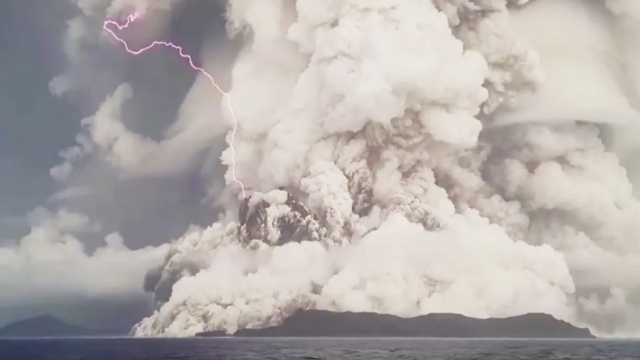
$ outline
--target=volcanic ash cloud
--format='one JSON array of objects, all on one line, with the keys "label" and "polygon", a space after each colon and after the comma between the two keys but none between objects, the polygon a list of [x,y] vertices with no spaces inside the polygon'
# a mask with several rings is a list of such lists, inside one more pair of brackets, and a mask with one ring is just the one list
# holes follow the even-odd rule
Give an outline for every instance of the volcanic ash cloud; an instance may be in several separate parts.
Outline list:
[{"label": "volcanic ash cloud", "polygon": [[[556,46],[569,38],[544,36],[554,29],[536,33],[527,21],[542,16],[540,10],[567,16],[605,45],[610,33],[627,29],[584,22],[593,13],[613,24],[635,21],[633,7],[587,6],[580,1],[354,0],[327,1],[321,0],[230,0],[227,12],[230,33],[243,35],[246,42],[233,67],[231,97],[238,126],[234,144],[222,157],[248,189],[249,197],[229,206],[228,216],[206,228],[194,228],[173,243],[163,265],[147,273],[145,289],[154,294],[159,309],[132,329],[137,336],[185,336],[212,330],[234,331],[277,324],[297,309],[317,308],[339,311],[370,311],[410,316],[436,312],[453,312],[478,317],[502,317],[541,311],[603,333],[640,333],[636,274],[640,264],[637,217],[640,210],[625,168],[603,140],[600,125],[614,123],[602,106],[611,106],[614,114],[634,114],[630,107],[601,102],[598,115],[582,120],[579,107],[552,105],[539,115],[532,106],[559,89],[558,81],[580,81],[557,77],[562,55]],[[590,57],[576,70],[594,69],[588,81],[618,90],[610,71],[597,57]],[[240,195],[230,167],[226,175],[227,191]],[[574,45],[586,53],[603,50],[591,42]],[[631,90],[608,94],[630,98]],[[635,74],[633,65],[616,67]],[[622,64],[628,55],[613,57]]]}]

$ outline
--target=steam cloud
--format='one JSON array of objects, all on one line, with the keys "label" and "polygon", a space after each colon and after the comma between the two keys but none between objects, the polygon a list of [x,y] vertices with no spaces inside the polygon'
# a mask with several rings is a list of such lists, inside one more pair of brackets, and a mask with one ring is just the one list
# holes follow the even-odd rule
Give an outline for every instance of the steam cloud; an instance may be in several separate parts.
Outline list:
[{"label": "steam cloud", "polygon": [[[271,2],[231,1],[228,16],[235,28],[253,35],[234,68],[232,96],[240,128],[237,144],[238,176],[257,193],[273,194],[281,186],[298,193],[327,231],[317,242],[241,245],[235,223],[219,223],[179,239],[156,280],[161,309],[134,328],[137,335],[186,335],[217,328],[232,332],[240,328],[273,325],[298,308],[383,312],[409,316],[433,312],[455,312],[477,317],[504,316],[543,311],[602,332],[635,332],[637,284],[630,276],[640,264],[635,217],[640,209],[625,171],[615,154],[605,148],[596,123],[631,122],[639,117],[629,100],[638,95],[624,90],[608,60],[611,56],[625,73],[637,70],[624,58],[633,44],[614,44],[612,32],[632,30],[606,27],[610,14],[587,18],[598,4],[540,0],[520,9],[526,1],[486,1],[479,5],[469,1],[305,1]],[[560,48],[574,39],[548,37],[557,27],[535,26],[542,17],[554,22],[554,16],[572,21],[592,43]],[[609,10],[633,25],[635,11],[610,1]]]},{"label": "steam cloud", "polygon": [[91,253],[87,253],[79,235],[97,233],[101,227],[84,215],[71,212],[63,209],[53,213],[43,208],[38,208],[28,215],[30,230],[28,234],[14,243],[10,243],[0,248],[0,281],[3,285],[0,307],[8,308],[13,305],[32,306],[69,301],[86,300],[129,300],[136,299],[144,301],[144,294],[140,289],[140,284],[149,268],[161,261],[168,245],[131,250],[125,246],[123,238],[117,233],[109,234],[104,240],[104,244]]},{"label": "steam cloud", "polygon": [[[635,60],[640,50],[640,9],[637,1],[523,0],[283,0],[229,0],[227,12],[229,33],[246,39],[232,70],[231,98],[239,128],[235,138],[236,175],[251,192],[245,202],[230,201],[223,219],[205,228],[193,228],[173,242],[162,266],[148,272],[144,287],[155,295],[159,309],[132,329],[137,336],[185,336],[212,330],[233,331],[277,324],[297,309],[318,308],[339,311],[372,311],[408,316],[437,312],[454,312],[476,317],[504,317],[530,312],[545,312],[603,334],[638,335],[640,329],[640,242],[639,205],[628,173],[635,167],[628,155],[637,145],[633,138],[640,118],[640,68]],[[63,178],[81,153],[97,150],[124,172],[148,176],[143,160],[165,151],[172,154],[172,135],[161,141],[147,140],[122,125],[118,112],[124,100],[134,94],[123,84],[103,105],[83,136],[87,144],[67,153],[67,163],[53,172]],[[178,1],[103,1],[77,1],[87,19],[114,16],[133,9],[146,12],[152,25],[176,7],[190,4]],[[189,116],[176,122],[183,134],[203,134]],[[198,144],[205,144],[223,130],[208,129]],[[229,193],[240,195],[228,170],[225,178]],[[223,152],[222,163],[231,165],[231,150]],[[203,54],[203,63],[215,63],[215,58]]]}]

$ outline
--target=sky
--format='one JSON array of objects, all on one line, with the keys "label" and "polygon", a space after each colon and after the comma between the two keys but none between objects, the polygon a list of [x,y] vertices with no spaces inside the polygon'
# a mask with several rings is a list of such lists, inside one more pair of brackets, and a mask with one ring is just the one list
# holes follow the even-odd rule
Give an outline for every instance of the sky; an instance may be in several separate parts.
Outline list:
[{"label": "sky", "polygon": [[[182,234],[191,224],[206,224],[216,217],[218,211],[212,202],[204,203],[205,189],[198,171],[187,170],[172,178],[121,179],[117,172],[97,159],[86,159],[76,172],[62,181],[55,180],[50,170],[64,162],[59,152],[76,144],[76,137],[82,130],[81,121],[95,112],[96,107],[113,88],[111,78],[129,80],[137,90],[137,106],[129,109],[129,126],[150,136],[161,137],[162,133],[175,117],[181,102],[196,77],[178,60],[169,56],[149,56],[139,59],[129,59],[117,47],[99,46],[105,56],[95,61],[104,61],[107,79],[104,83],[96,82],[76,93],[58,96],[51,89],[53,80],[70,69],[67,38],[69,22],[81,12],[68,0],[11,0],[0,3],[0,79],[0,109],[2,116],[0,123],[0,243],[13,243],[30,232],[29,214],[39,210],[64,208],[79,212],[100,220],[100,231],[79,236],[88,252],[98,248],[110,232],[117,231],[127,238],[126,245],[134,249],[161,244]],[[126,299],[80,301],[86,314],[75,320],[98,326],[129,327],[152,308],[147,298],[130,301]],[[211,21],[195,21],[204,14],[196,7],[173,22],[170,34],[197,56],[202,39],[201,34]],[[73,319],[78,313],[78,303],[66,303],[42,305],[14,305],[9,309],[0,310],[0,324],[39,312],[53,312]],[[88,64],[83,71],[95,72],[100,79],[101,65]],[[106,309],[101,319],[91,318],[101,308]],[[207,154],[196,154],[194,162],[202,162]],[[215,25],[209,31],[221,31]]]},{"label": "sky", "polygon": [[58,151],[72,142],[81,112],[73,104],[60,101],[51,94],[48,85],[52,78],[64,69],[65,58],[62,49],[63,39],[62,34],[66,26],[65,21],[73,16],[72,7],[65,1],[36,1],[27,3],[22,1],[4,1],[0,13],[0,43],[3,49],[1,53],[2,90],[0,100],[3,113],[0,131],[0,190],[1,194],[0,215],[5,225],[41,204],[56,189],[48,170],[59,161]]},{"label": "sky", "polygon": [[[88,114],[76,104],[56,98],[49,90],[51,80],[65,70],[66,60],[63,48],[66,24],[77,12],[69,2],[57,0],[53,1],[42,0],[28,1],[11,0],[0,3],[0,65],[2,81],[0,85],[0,108],[3,114],[0,124],[0,239],[4,240],[23,235],[29,229],[24,216],[37,207],[47,203],[47,199],[61,187],[50,175],[50,169],[60,162],[59,151],[73,144],[80,120]],[[53,309],[13,306],[0,309],[0,324],[35,313],[54,310],[72,315],[78,309],[77,304],[52,305]],[[114,324],[109,324],[108,315],[102,320],[107,325],[121,326],[118,319]],[[107,303],[107,307],[119,308],[114,313],[121,313],[123,307]],[[140,317],[140,309],[132,309],[135,315]],[[91,315],[81,315],[89,319],[95,315],[95,311],[91,311]],[[132,304],[127,304],[124,308],[130,308]],[[93,308],[84,306],[79,309]]]}]

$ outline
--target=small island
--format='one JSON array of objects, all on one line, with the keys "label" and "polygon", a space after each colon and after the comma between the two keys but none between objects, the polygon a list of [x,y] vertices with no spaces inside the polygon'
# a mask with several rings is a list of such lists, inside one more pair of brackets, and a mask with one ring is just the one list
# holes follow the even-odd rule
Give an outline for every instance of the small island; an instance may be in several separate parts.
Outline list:
[{"label": "small island", "polygon": [[[542,338],[583,339],[595,338],[588,329],[577,327],[546,314],[530,314],[507,318],[476,319],[455,314],[432,314],[410,318],[403,318],[391,315],[368,313],[334,312],[315,310],[297,311],[280,325],[262,329],[244,329],[235,333],[233,337],[414,337],[437,338]],[[212,337],[229,336],[223,332],[205,332],[197,336]]]},{"label": "small island", "polygon": [[0,338],[32,338],[51,337],[55,338],[72,337],[88,337],[107,336],[114,335],[113,332],[91,329],[76,325],[69,324],[51,315],[41,315],[33,318],[17,321],[0,328]]}]

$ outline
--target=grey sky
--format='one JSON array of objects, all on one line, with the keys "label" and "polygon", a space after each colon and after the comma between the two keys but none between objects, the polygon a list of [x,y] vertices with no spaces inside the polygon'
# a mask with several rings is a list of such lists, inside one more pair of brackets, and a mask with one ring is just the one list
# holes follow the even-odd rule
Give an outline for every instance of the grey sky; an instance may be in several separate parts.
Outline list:
[{"label": "grey sky", "polygon": [[[79,93],[58,98],[50,94],[49,81],[71,69],[64,49],[65,33],[68,21],[76,16],[77,11],[69,0],[0,0],[0,246],[14,243],[28,232],[27,214],[37,207],[47,207],[53,211],[61,207],[86,215],[102,224],[100,232],[79,235],[89,253],[104,243],[104,236],[115,231],[120,233],[129,247],[133,249],[162,244],[182,234],[190,224],[209,225],[218,212],[210,203],[204,203],[206,180],[201,173],[202,166],[193,163],[191,169],[171,178],[123,179],[98,156],[93,155],[82,162],[66,182],[59,183],[50,178],[50,168],[61,163],[60,151],[74,145],[76,136],[81,130],[81,120],[94,114],[98,103],[119,84],[130,81],[135,92],[135,101],[126,104],[122,121],[133,131],[158,139],[175,119],[177,110],[194,81],[194,73],[179,60],[162,53],[132,59],[115,46],[110,49],[108,44],[93,44],[86,52],[100,60],[100,65],[84,62],[80,70],[89,75]],[[133,299],[71,299],[61,302],[48,303],[46,299],[36,299],[33,305],[0,306],[0,326],[10,321],[42,313],[52,313],[70,320],[100,327],[115,327],[130,326],[151,310],[150,302]],[[203,32],[224,34],[223,22],[212,22],[210,14],[218,10],[214,2],[200,1],[201,6],[187,7],[188,13],[172,18],[168,36],[182,44],[192,53],[202,46]],[[51,196],[65,189],[87,189],[89,195],[51,203]],[[218,157],[223,145],[222,141],[193,159],[199,164]],[[96,95],[94,100],[82,93]]]},{"label": "grey sky", "polygon": [[[62,50],[67,21],[75,16],[74,7],[66,0],[42,0],[32,1],[10,0],[2,2],[0,14],[0,45],[4,50],[0,54],[0,108],[2,118],[0,124],[0,235],[15,235],[22,217],[37,206],[43,206],[52,194],[67,187],[90,187],[94,195],[88,198],[71,200],[60,204],[98,218],[104,223],[106,230],[119,230],[131,246],[138,247],[152,243],[158,244],[182,233],[190,223],[206,224],[215,213],[210,207],[200,203],[205,191],[197,173],[184,175],[178,178],[120,182],[115,174],[98,161],[92,161],[84,165],[64,184],[56,184],[48,173],[50,169],[61,162],[59,152],[74,144],[74,138],[81,129],[80,123],[83,118],[92,115],[97,105],[52,96],[49,90],[49,81],[68,69],[66,57]],[[112,48],[101,47],[99,56],[105,64],[104,70],[97,66],[88,69],[108,78],[111,83],[105,84],[90,78],[92,93],[108,94],[121,82],[131,82],[136,93],[136,101],[126,104],[124,121],[131,130],[158,139],[175,118],[176,111],[193,81],[195,75],[177,59],[161,54],[132,59]],[[189,7],[190,13],[173,20],[171,36],[176,38],[192,52],[200,47],[202,34],[210,22],[203,19],[203,8]],[[219,31],[220,24],[214,24],[214,31]],[[105,99],[98,96],[97,103]]]},{"label": "grey sky", "polygon": [[64,0],[7,0],[0,4],[0,90],[0,214],[0,218],[20,216],[40,204],[54,188],[48,169],[59,161],[58,152],[73,142],[80,115],[71,103],[59,101],[50,94],[48,84],[51,79],[63,69],[64,54],[60,51],[67,19],[73,16],[72,8]]}]

